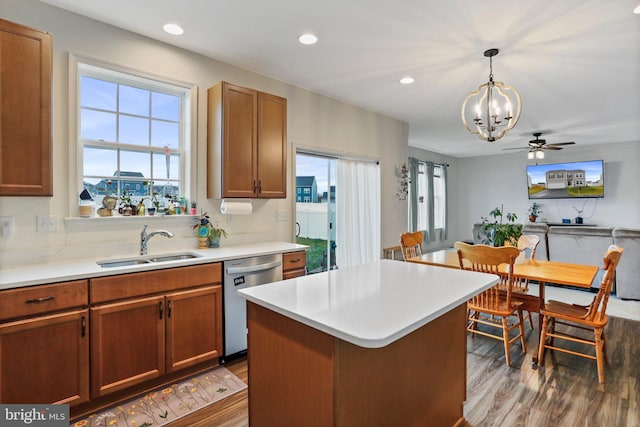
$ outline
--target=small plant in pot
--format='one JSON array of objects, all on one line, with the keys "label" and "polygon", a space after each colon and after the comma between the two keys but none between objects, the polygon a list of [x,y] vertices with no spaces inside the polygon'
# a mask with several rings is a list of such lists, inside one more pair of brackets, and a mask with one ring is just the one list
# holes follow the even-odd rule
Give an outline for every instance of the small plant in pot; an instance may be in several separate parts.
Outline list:
[{"label": "small plant in pot", "polygon": [[223,229],[219,227],[219,226],[216,220],[215,223],[212,223],[209,232],[209,247],[220,247],[220,241],[221,237],[227,237],[227,232]]},{"label": "small plant in pot", "polygon": [[[489,214],[493,219],[482,217],[482,224],[480,234],[480,238],[483,244],[494,246],[503,246],[506,244],[513,246],[517,246],[517,241],[522,234],[523,224],[516,224],[517,215],[513,213],[509,213],[503,214],[503,205],[493,209]],[[506,222],[504,222],[503,217],[506,217]]]},{"label": "small plant in pot", "polygon": [[210,218],[206,212],[203,212],[193,225],[193,229],[196,230],[198,235],[200,248],[213,247],[219,247],[221,237],[227,237],[227,232],[223,229],[219,227],[217,221],[214,223],[211,222]]},{"label": "small plant in pot", "polygon": [[540,204],[536,203],[538,202],[533,202],[529,209],[528,213],[530,222],[536,222],[537,217],[542,213]]}]

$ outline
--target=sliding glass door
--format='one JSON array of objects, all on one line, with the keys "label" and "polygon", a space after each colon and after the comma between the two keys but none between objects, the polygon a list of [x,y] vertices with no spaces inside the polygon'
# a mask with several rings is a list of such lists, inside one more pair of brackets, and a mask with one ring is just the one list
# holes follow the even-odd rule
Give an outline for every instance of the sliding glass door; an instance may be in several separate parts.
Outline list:
[{"label": "sliding glass door", "polygon": [[331,157],[297,151],[296,156],[296,185],[295,189],[296,205],[296,243],[308,245],[312,248],[307,253],[307,269],[309,274],[325,271],[336,268],[336,239],[336,159]]}]

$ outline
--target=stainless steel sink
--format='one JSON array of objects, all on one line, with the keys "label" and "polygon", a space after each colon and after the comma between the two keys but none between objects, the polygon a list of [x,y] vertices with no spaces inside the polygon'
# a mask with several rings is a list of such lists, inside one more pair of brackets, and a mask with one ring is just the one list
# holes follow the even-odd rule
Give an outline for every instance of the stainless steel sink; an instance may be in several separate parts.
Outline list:
[{"label": "stainless steel sink", "polygon": [[119,260],[113,260],[97,261],[97,263],[100,267],[107,268],[117,267],[130,266],[150,263],[149,259],[123,259]]},{"label": "stainless steel sink", "polygon": [[130,258],[105,260],[97,261],[98,265],[103,268],[109,268],[131,266],[148,264],[153,263],[158,263],[191,259],[201,257],[201,255],[188,252],[182,253],[175,253],[152,256],[154,255],[149,256]]},{"label": "stainless steel sink", "polygon": [[172,254],[156,256],[147,259],[151,262],[160,262],[191,259],[196,258],[201,256],[193,253],[182,253],[180,254]]}]

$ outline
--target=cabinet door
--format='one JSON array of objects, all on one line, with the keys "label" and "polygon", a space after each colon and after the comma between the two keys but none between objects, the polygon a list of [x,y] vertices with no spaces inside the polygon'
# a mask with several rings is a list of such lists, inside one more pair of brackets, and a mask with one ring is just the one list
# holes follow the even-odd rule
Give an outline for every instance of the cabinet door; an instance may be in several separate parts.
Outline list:
[{"label": "cabinet door", "polygon": [[214,359],[222,355],[222,320],[221,285],[173,293],[166,296],[167,305],[166,334],[166,367],[167,373],[177,370],[208,360]]},{"label": "cabinet door", "polygon": [[166,306],[163,295],[132,300],[91,308],[91,393],[94,398],[164,375],[164,355],[165,349],[164,330]]},{"label": "cabinet door", "polygon": [[265,93],[258,93],[258,134],[257,139],[258,143],[257,158],[258,197],[265,198],[286,198],[286,148],[287,108],[286,99]]},{"label": "cabinet door", "polygon": [[51,96],[52,54],[50,34],[39,31],[0,19],[0,196],[52,196],[51,117]]},{"label": "cabinet door", "polygon": [[17,403],[26,404],[46,404],[51,403],[75,405],[89,400],[89,358],[88,309],[40,317],[9,323],[0,324],[0,402],[7,404]]},{"label": "cabinet door", "polygon": [[257,91],[232,85],[227,83],[223,83],[223,114],[222,191],[222,197],[255,197],[257,186],[257,157],[256,153],[257,135],[256,121],[257,111]]}]

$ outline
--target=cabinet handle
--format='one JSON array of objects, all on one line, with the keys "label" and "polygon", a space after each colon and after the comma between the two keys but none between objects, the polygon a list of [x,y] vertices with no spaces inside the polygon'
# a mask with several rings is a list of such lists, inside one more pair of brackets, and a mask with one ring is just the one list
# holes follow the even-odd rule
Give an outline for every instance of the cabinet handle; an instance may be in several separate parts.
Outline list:
[{"label": "cabinet handle", "polygon": [[55,296],[51,295],[50,296],[44,297],[27,299],[27,300],[24,302],[28,304],[30,303],[34,303],[38,304],[53,300],[55,299]]},{"label": "cabinet handle", "polygon": [[261,193],[262,191],[261,184],[261,180],[259,180],[258,183],[258,193]]},{"label": "cabinet handle", "polygon": [[168,300],[167,303],[167,318],[169,318],[171,317],[172,309],[172,305],[171,300]]},{"label": "cabinet handle", "polygon": [[253,182],[253,193],[257,193],[258,189],[257,191],[258,186],[257,188],[257,182],[255,179]]},{"label": "cabinet handle", "polygon": [[296,263],[301,261],[301,259],[299,258],[297,259],[292,260],[289,262],[293,263]]},{"label": "cabinet handle", "polygon": [[163,302],[161,302],[163,301],[159,302],[159,319],[163,319]]},{"label": "cabinet handle", "polygon": [[81,337],[84,337],[86,333],[86,320],[84,316],[82,316],[81,319]]}]

